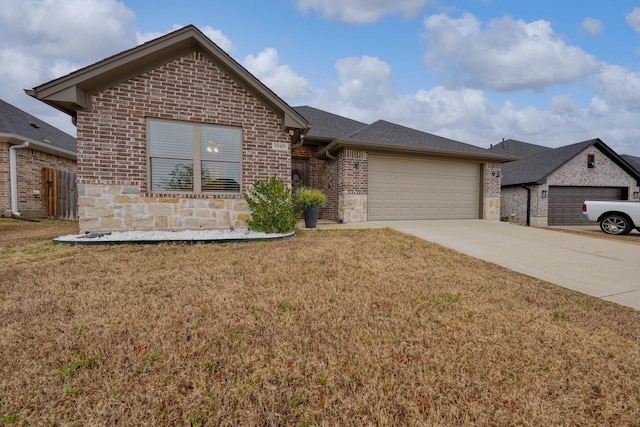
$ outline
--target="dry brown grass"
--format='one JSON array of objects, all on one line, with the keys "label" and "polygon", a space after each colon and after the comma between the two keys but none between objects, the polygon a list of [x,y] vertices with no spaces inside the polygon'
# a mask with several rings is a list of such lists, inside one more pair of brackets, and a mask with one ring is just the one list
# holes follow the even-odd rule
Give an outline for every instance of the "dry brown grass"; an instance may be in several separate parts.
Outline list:
[{"label": "dry brown grass", "polygon": [[388,230],[306,232],[290,239],[265,243],[238,244],[70,247],[40,241],[0,252],[0,421],[34,425],[455,425],[638,425],[640,418],[640,312],[566,290],[451,251],[446,248]]}]

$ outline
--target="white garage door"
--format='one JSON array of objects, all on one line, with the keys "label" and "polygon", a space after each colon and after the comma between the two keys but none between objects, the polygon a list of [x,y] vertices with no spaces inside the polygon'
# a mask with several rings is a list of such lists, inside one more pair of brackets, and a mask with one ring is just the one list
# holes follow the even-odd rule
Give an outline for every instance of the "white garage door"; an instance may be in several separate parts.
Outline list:
[{"label": "white garage door", "polygon": [[404,158],[369,156],[368,185],[368,220],[415,219],[473,219],[480,217],[480,164],[438,161],[409,158]]}]

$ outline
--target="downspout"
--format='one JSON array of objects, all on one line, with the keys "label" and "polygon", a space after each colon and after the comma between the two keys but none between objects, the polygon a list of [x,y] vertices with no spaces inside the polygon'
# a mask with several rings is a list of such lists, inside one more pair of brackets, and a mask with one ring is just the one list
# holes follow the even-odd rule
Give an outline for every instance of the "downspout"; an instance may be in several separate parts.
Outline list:
[{"label": "downspout", "polygon": [[339,170],[338,159],[334,156],[333,156],[328,150],[324,152],[328,159],[335,161],[335,194],[336,206],[335,217],[340,224],[344,221],[339,216]]},{"label": "downspout", "polygon": [[11,210],[11,214],[16,217],[20,217],[21,213],[18,210],[18,196],[17,173],[17,159],[15,149],[26,148],[30,145],[28,141],[24,141],[21,145],[14,145],[10,146],[9,151],[10,184]]},{"label": "downspout", "polygon": [[299,147],[303,145],[305,136],[304,134],[301,134],[299,138],[299,141],[292,145],[291,147],[291,151],[292,151]]},{"label": "downspout", "polygon": [[526,225],[530,227],[530,219],[531,215],[530,211],[531,207],[531,190],[529,187],[523,186],[524,190],[525,188],[527,192],[526,214]]}]

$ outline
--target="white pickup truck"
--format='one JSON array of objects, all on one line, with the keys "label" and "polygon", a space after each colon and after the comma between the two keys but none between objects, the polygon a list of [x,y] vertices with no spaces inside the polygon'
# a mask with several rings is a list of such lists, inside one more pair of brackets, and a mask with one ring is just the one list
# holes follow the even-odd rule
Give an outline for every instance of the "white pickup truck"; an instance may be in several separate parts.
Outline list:
[{"label": "white pickup truck", "polygon": [[640,232],[640,202],[634,201],[585,201],[583,205],[581,217],[588,220],[599,222],[601,230],[605,233],[613,235],[623,235],[628,234],[634,227]]}]

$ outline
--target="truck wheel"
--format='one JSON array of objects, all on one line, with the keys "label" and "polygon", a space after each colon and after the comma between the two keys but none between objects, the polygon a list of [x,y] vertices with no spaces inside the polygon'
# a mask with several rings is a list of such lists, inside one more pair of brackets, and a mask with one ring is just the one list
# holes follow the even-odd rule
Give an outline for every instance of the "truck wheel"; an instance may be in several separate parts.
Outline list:
[{"label": "truck wheel", "polygon": [[603,218],[600,223],[600,227],[603,232],[607,234],[614,235],[625,235],[629,233],[633,227],[630,221],[627,217],[621,215],[615,214],[610,214]]}]

